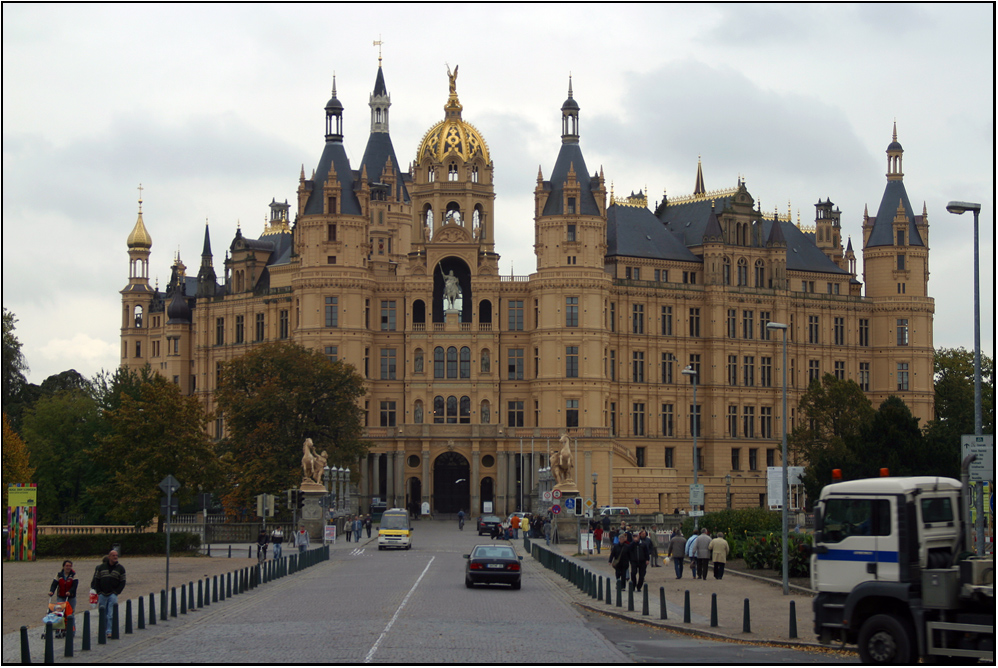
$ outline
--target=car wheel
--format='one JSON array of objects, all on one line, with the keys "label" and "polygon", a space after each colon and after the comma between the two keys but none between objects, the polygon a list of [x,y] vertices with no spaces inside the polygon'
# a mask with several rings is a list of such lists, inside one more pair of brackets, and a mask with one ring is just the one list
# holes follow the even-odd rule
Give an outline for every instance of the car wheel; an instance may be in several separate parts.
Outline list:
[{"label": "car wheel", "polygon": [[471,578],[466,577],[465,581],[465,585],[468,589],[473,588],[473,582],[469,579]]},{"label": "car wheel", "polygon": [[511,586],[513,590],[520,590],[521,588],[521,582],[519,581],[515,581]]},{"label": "car wheel", "polygon": [[859,633],[858,649],[861,661],[866,664],[910,664],[917,653],[913,651],[913,636],[907,624],[891,615],[879,614],[871,617],[864,622]]}]

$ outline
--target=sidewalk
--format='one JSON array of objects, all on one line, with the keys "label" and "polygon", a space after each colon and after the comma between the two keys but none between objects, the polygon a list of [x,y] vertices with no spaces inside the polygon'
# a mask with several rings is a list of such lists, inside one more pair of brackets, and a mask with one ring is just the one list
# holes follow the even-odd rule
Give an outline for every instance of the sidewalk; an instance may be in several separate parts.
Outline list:
[{"label": "sidewalk", "polygon": [[[606,603],[607,577],[615,585],[614,570],[608,562],[610,549],[603,549],[600,555],[578,555],[576,543],[550,545],[551,550],[603,579],[603,599],[597,600],[554,571],[546,568],[535,558],[532,564],[564,587],[577,605],[595,612],[691,635],[753,643],[761,643],[800,648],[819,648],[826,651],[840,648],[818,644],[812,630],[812,592],[799,587],[792,587],[789,595],[783,595],[782,582],[726,569],[723,580],[715,580],[711,569],[706,580],[693,580],[687,559],[684,563],[683,579],[676,579],[673,563],[664,566],[664,558],[659,558],[660,568],[648,567],[645,580],[648,591],[648,615],[643,615],[643,592],[634,591],[634,612],[628,612],[628,594],[626,589],[622,592],[620,608],[616,606],[617,596],[616,589],[612,588],[611,604]],[[795,604],[797,638],[790,638],[790,602]],[[749,603],[750,633],[743,632],[744,610],[746,599]],[[717,627],[710,626],[712,595],[716,595]],[[686,592],[690,598],[690,623],[683,623]],[[667,619],[662,618],[660,600],[662,588],[665,594]],[[513,541],[517,549],[524,549],[522,541]],[[542,547],[546,547],[543,539],[532,539]]]}]

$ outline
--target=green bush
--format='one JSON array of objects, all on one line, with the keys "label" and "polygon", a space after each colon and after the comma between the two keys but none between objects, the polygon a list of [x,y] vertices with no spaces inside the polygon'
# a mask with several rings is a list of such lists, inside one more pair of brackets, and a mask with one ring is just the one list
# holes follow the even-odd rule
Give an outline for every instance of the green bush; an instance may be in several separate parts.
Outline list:
[{"label": "green bush", "polygon": [[[780,532],[782,525],[781,513],[763,508],[749,508],[747,509],[734,509],[708,513],[700,518],[699,524],[700,528],[707,528],[713,536],[719,531],[723,532],[730,545],[732,538],[742,539],[748,534],[761,534],[769,532]],[[689,536],[693,530],[694,518],[688,518],[683,521],[682,526],[683,535]]]},{"label": "green bush", "polygon": [[[37,556],[42,557],[68,558],[73,557],[87,557],[107,554],[115,544],[119,545],[122,557],[141,555],[166,555],[166,533],[132,533],[130,534],[79,534],[39,536],[37,540]],[[200,546],[200,538],[197,533],[170,533],[171,539],[171,554],[197,550]]]},{"label": "green bush", "polygon": [[[771,533],[764,535],[748,536],[745,541],[743,557],[749,569],[774,570],[782,577],[782,538],[780,533]],[[810,551],[809,547],[814,541],[810,534],[789,533],[788,538],[788,564],[790,577],[808,577],[810,573]]]}]

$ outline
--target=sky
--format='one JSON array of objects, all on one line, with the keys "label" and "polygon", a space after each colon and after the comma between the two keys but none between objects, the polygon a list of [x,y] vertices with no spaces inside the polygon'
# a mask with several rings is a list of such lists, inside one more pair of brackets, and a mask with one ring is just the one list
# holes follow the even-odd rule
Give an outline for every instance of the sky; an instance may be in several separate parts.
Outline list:
[{"label": "sky", "polygon": [[196,273],[207,220],[218,271],[238,224],[247,236],[259,236],[272,199],[294,201],[300,170],[310,174],[324,147],[324,110],[334,74],[344,113],[345,147],[354,167],[363,155],[370,126],[368,100],[377,74],[379,42],[391,102],[391,136],[400,162],[412,162],[423,134],[443,117],[448,67],[461,66],[457,86],[465,118],[484,134],[494,163],[496,244],[502,274],[529,275],[533,270],[533,193],[539,168],[549,177],[560,146],[560,112],[571,76],[580,112],[581,145],[590,171],[602,170],[617,196],[646,189],[652,201],[692,193],[699,158],[708,190],[734,187],[740,176],[764,210],[813,224],[816,201],[830,198],[842,212],[843,237],[852,236],[861,268],[863,206],[875,215],[886,183],[886,150],[896,121],[908,196],[918,213],[924,201],[929,214],[930,295],[935,298],[934,346],[973,348],[973,220],[946,212],[948,200],[980,202],[981,351],[994,357],[995,10],[993,4],[484,4],[169,4],[3,4],[3,10],[3,306],[14,312],[31,383],[71,368],[88,377],[117,366],[120,352],[121,290],[128,281],[127,236],[135,224],[141,182],[144,222],[153,240],[149,277],[165,288],[175,253]]}]

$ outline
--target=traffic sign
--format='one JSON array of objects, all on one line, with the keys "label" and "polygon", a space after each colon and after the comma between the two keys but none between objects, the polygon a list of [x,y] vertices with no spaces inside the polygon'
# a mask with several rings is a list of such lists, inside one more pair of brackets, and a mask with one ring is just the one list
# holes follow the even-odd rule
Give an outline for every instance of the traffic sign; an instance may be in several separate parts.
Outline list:
[{"label": "traffic sign", "polygon": [[556,504],[552,506],[551,511],[552,513],[556,515],[560,513],[561,509],[560,505]]},{"label": "traffic sign", "polygon": [[575,506],[575,499],[570,497],[566,499],[564,503],[566,510],[573,510]]},{"label": "traffic sign", "polygon": [[554,489],[552,493],[554,499],[560,499],[561,497],[561,491],[557,489]]},{"label": "traffic sign", "polygon": [[542,499],[545,501],[550,502],[552,499],[552,492],[550,491],[544,491],[542,494]]},{"label": "traffic sign", "polygon": [[688,516],[693,517],[700,517],[704,516],[704,511],[700,510],[691,510],[688,514]]},{"label": "traffic sign", "polygon": [[985,481],[994,480],[994,435],[984,435],[980,436],[970,435],[963,435],[961,439],[962,451],[961,459],[971,454],[976,454],[976,459],[969,465],[969,481]]},{"label": "traffic sign", "polygon": [[586,509],[590,509],[591,510],[595,504],[593,500],[588,498],[585,501],[585,505]]},{"label": "traffic sign", "polygon": [[171,494],[175,493],[180,489],[181,485],[177,479],[172,475],[167,475],[159,484],[159,488],[166,494]]}]

